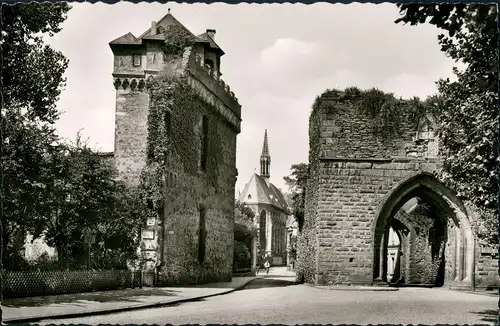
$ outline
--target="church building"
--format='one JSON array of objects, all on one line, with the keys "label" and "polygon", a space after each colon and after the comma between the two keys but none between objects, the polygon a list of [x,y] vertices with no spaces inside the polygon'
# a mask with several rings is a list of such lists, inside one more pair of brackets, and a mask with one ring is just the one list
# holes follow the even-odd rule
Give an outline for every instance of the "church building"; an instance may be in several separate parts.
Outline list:
[{"label": "church building", "polygon": [[255,219],[259,229],[258,240],[254,242],[254,255],[253,268],[256,264],[256,254],[262,257],[266,254],[272,256],[272,266],[282,266],[286,264],[287,256],[287,232],[286,225],[290,211],[282,191],[271,183],[270,178],[271,157],[269,151],[267,129],[265,132],[262,153],[260,157],[260,174],[254,173],[240,194],[238,200],[252,209],[256,215]]}]

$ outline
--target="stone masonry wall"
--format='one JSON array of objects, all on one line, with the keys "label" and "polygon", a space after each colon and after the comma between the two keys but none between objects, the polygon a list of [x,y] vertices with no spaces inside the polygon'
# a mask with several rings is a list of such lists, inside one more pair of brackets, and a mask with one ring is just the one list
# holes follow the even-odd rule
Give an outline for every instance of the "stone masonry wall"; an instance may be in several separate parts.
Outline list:
[{"label": "stone masonry wall", "polygon": [[[208,103],[202,95],[208,91],[203,84],[192,82],[196,75],[190,75],[190,84],[195,94],[199,95],[183,103],[189,103],[189,107],[176,107],[171,116],[173,126],[184,126],[181,121],[187,118],[185,111],[189,110],[189,118],[199,121],[193,130],[177,130],[173,137],[186,137],[191,134],[192,140],[182,139],[184,145],[197,147],[198,156],[191,159],[201,159],[202,120],[203,116],[208,117],[208,132],[207,167],[203,172],[198,164],[198,169],[193,169],[193,162],[186,163],[185,153],[181,147],[174,148],[169,152],[168,171],[174,176],[167,192],[165,212],[162,231],[163,247],[158,254],[163,255],[164,264],[159,284],[163,285],[176,284],[191,284],[231,280],[234,242],[234,198],[236,171],[236,141],[239,125],[235,126],[224,119],[219,114],[221,102],[217,103],[219,110],[212,104],[219,99],[212,97]],[[204,207],[206,236],[204,260],[200,262],[198,258],[200,226],[200,207]]]},{"label": "stone masonry wall", "polygon": [[[234,235],[234,196],[236,176],[236,137],[239,131],[241,109],[234,95],[222,81],[207,81],[207,72],[202,69],[188,69],[189,62],[195,62],[189,49],[182,56],[170,62],[164,62],[158,47],[148,43],[140,49],[115,49],[115,86],[117,90],[114,160],[121,177],[131,184],[139,184],[141,172],[147,168],[148,130],[148,117],[152,100],[144,81],[166,74],[174,75],[191,88],[190,98],[182,100],[182,105],[174,105],[171,112],[172,144],[178,144],[169,150],[165,170],[165,211],[159,220],[151,220],[143,230],[142,241],[143,252],[150,261],[149,268],[159,267],[158,285],[203,283],[207,282],[230,281],[232,274]],[[202,129],[203,115],[208,119],[207,164],[205,171],[200,168]],[[201,210],[205,211],[205,259],[199,260]],[[133,67],[131,59],[133,53],[141,53],[141,67]],[[187,118],[197,120],[195,124],[185,123]],[[186,158],[186,152],[192,155],[194,150],[198,156]],[[182,146],[188,146],[190,151],[184,151]]]},{"label": "stone masonry wall", "polygon": [[[321,124],[320,115],[312,113],[310,117],[309,122],[309,145],[310,149],[309,156],[309,162],[310,172],[307,187],[305,205],[305,219],[298,221],[297,248],[296,270],[298,282],[317,283],[318,273],[318,265],[317,226],[318,199],[319,191],[318,187],[320,179],[319,166],[320,168],[319,156],[321,145],[320,132],[321,134]],[[313,110],[318,109],[313,106]]]},{"label": "stone masonry wall", "polygon": [[119,87],[116,91],[115,139],[115,150],[114,155],[115,163],[121,178],[135,185],[139,184],[139,176],[146,163],[147,123],[149,100],[149,93],[136,90],[134,91],[128,88]]},{"label": "stone masonry wall", "polygon": [[[437,141],[427,127],[420,129],[415,120],[406,115],[405,110],[399,110],[398,125],[391,131],[375,132],[372,116],[360,109],[360,100],[337,91],[328,91],[316,99],[310,118],[309,138],[310,142],[309,164],[311,172],[306,191],[306,215],[299,233],[297,275],[302,281],[319,284],[371,284],[376,276],[382,272],[374,260],[376,250],[375,238],[381,239],[384,224],[375,220],[378,208],[395,187],[411,177],[428,173],[429,177],[437,171],[441,165],[438,155]],[[458,250],[466,250],[455,246],[457,227],[449,218],[443,226],[435,225],[437,233],[428,235],[432,222],[422,224],[423,219],[410,215],[402,218],[404,224],[412,231],[408,243],[412,248],[412,257],[405,258],[407,269],[412,283],[438,282],[440,277],[449,284],[456,283]],[[490,284],[498,284],[498,271],[497,252],[478,244],[476,251],[475,278],[477,287],[486,287]],[[435,181],[427,181],[423,176],[414,186],[436,187]],[[444,257],[445,275],[438,275],[443,260],[439,258]],[[450,218],[451,211],[443,212],[434,212]],[[438,197],[434,197],[436,207],[440,206]],[[440,193],[426,193],[432,198]],[[418,188],[425,192],[425,188]]]},{"label": "stone masonry wall", "polygon": [[421,169],[432,170],[436,163],[422,162],[417,164],[413,162],[340,162],[324,161],[321,165],[320,173],[321,177],[318,187],[318,205],[317,240],[319,244],[319,267],[320,283],[328,284],[347,283],[371,283],[373,272],[373,225],[375,221],[375,212],[383,196],[400,181]]},{"label": "stone masonry wall", "polygon": [[[231,279],[232,269],[234,234],[234,191],[236,172],[235,166],[236,132],[218,119],[202,101],[198,100],[191,109],[197,110],[200,120],[203,114],[209,116],[209,128],[215,131],[212,138],[207,142],[221,142],[223,151],[208,151],[209,156],[217,156],[221,158],[216,184],[212,184],[205,172],[199,171],[195,174],[190,173],[184,169],[180,153],[171,152],[169,157],[168,170],[173,176],[173,181],[168,187],[166,202],[167,206],[164,218],[164,247],[163,258],[166,264],[162,269],[161,285],[177,284],[192,284],[208,282],[227,281]],[[205,258],[202,263],[198,262],[200,205],[204,206],[206,210],[206,228],[207,232]],[[178,119],[182,119],[182,112],[176,112],[172,117],[172,124]],[[193,137],[197,137],[200,132],[194,132]],[[209,164],[207,170],[215,168]]]},{"label": "stone masonry wall", "polygon": [[[401,125],[398,134],[391,137],[381,137],[372,132],[370,124],[370,117],[359,111],[355,101],[343,101],[341,97],[326,93],[317,99],[311,115],[310,126],[311,149],[310,153],[311,177],[307,189],[305,227],[301,234],[310,234],[309,242],[317,243],[310,250],[301,253],[299,247],[299,255],[306,256],[298,259],[312,261],[308,255],[315,255],[316,264],[314,265],[316,277],[315,283],[324,284],[369,284],[373,281],[374,233],[375,213],[384,195],[403,179],[421,171],[435,171],[438,166],[437,159],[421,157],[406,157],[406,149],[413,140],[417,127],[408,122]],[[298,269],[307,269],[304,265]]]},{"label": "stone masonry wall", "polygon": [[476,287],[481,289],[485,289],[498,288],[500,283],[498,274],[499,270],[498,263],[499,261],[498,256],[498,247],[484,245],[479,247],[477,254],[476,277]]}]

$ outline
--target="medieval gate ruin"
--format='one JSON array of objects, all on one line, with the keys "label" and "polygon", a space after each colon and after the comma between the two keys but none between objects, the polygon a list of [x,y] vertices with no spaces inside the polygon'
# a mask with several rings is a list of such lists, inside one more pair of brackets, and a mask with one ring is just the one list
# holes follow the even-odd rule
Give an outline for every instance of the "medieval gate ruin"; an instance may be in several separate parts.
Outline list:
[{"label": "medieval gate ruin", "polygon": [[[363,284],[390,283],[445,285],[455,287],[470,287],[474,279],[476,242],[471,228],[473,217],[472,210],[464,205],[455,194],[438,180],[435,175],[441,165],[437,148],[437,140],[432,130],[433,118],[424,114],[416,123],[402,116],[392,133],[384,136],[374,131],[374,119],[360,108],[359,90],[356,96],[348,96],[346,92],[328,91],[317,99],[310,117],[310,177],[307,189],[305,218],[300,224],[298,274],[304,281],[322,285],[331,284]],[[389,229],[399,237],[394,263],[388,264],[388,245]],[[395,269],[389,278],[387,270],[388,266]]]}]

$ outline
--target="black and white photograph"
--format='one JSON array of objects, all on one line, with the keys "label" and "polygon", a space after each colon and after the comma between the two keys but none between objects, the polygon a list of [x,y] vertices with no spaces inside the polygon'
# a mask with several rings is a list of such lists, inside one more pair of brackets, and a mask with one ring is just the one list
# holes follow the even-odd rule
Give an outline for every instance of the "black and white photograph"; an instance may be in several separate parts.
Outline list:
[{"label": "black and white photograph", "polygon": [[130,325],[243,324],[359,324],[468,324],[499,325],[499,63],[499,5],[491,3],[307,3],[48,2],[12,2],[0,4],[1,133],[0,318],[1,325],[98,324]]}]

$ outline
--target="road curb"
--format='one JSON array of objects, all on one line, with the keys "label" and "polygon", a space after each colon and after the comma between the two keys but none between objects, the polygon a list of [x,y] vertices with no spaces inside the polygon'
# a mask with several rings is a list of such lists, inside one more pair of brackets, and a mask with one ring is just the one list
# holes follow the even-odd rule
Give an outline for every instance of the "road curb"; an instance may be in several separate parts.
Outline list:
[{"label": "road curb", "polygon": [[398,288],[390,287],[379,287],[367,286],[363,287],[357,286],[321,286],[312,284],[304,283],[304,285],[305,285],[323,290],[340,291],[375,291],[384,292],[395,291],[399,291],[399,289]]},{"label": "road curb", "polygon": [[119,308],[90,311],[75,313],[60,314],[56,315],[40,316],[13,318],[6,318],[2,321],[7,324],[28,323],[33,323],[51,319],[62,319],[77,318],[91,316],[111,314],[142,309],[164,307],[181,303],[197,301],[205,298],[228,294],[243,288],[256,279],[255,277],[229,290],[213,294],[181,299],[165,302],[161,302],[142,304]]}]

